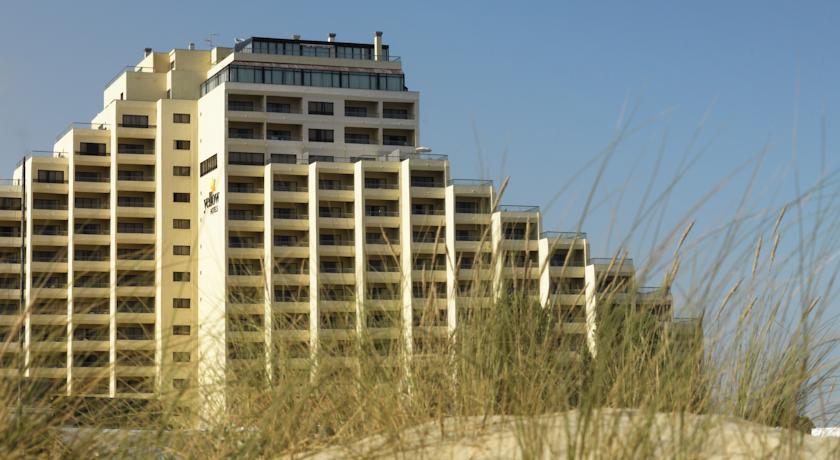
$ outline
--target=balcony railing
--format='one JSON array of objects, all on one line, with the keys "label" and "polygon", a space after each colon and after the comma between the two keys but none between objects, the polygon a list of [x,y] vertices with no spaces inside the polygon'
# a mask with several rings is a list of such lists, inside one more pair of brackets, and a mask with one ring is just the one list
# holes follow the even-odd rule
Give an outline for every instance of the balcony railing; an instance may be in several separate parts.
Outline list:
[{"label": "balcony railing", "polygon": [[374,209],[376,210],[367,209],[365,212],[365,216],[372,217],[395,217],[399,216],[399,211],[395,210],[382,210]]},{"label": "balcony railing", "polygon": [[118,224],[117,233],[140,234],[154,234],[154,228],[152,227],[136,226],[132,226],[122,225]]},{"label": "balcony railing", "polygon": [[149,128],[153,129],[157,127],[154,125],[146,123],[119,123],[118,126],[122,128],[141,128],[145,129]]},{"label": "balcony railing", "polygon": [[154,148],[138,148],[118,147],[118,154],[154,154],[155,152]]},{"label": "balcony railing", "polygon": [[33,209],[56,210],[66,210],[68,204],[56,201],[35,200],[33,204]]},{"label": "balcony railing", "polygon": [[493,186],[493,180],[477,179],[451,179],[448,181],[448,185],[463,186]]},{"label": "balcony railing", "polygon": [[123,181],[154,181],[154,176],[141,174],[136,174],[118,173],[118,180]]},{"label": "balcony railing", "polygon": [[334,183],[328,182],[322,182],[318,184],[320,190],[340,190],[353,191],[353,185],[341,184]]},{"label": "balcony railing", "polygon": [[239,183],[230,183],[228,189],[229,192],[234,193],[256,193],[258,194],[263,193],[264,190],[262,185],[247,184]]},{"label": "balcony railing", "polygon": [[109,281],[101,280],[75,280],[73,286],[77,288],[108,288],[110,285]]},{"label": "balcony railing", "polygon": [[593,265],[609,265],[622,266],[620,265],[633,266],[633,259],[629,258],[591,258],[589,262]]},{"label": "balcony railing", "polygon": [[308,219],[308,215],[304,213],[292,212],[287,213],[277,212],[273,212],[273,219],[286,220],[304,220]]},{"label": "balcony railing", "polygon": [[419,181],[412,179],[410,185],[412,187],[432,188],[436,188],[443,187],[444,183],[441,181]]},{"label": "balcony railing", "polygon": [[78,175],[75,176],[75,180],[79,182],[96,182],[101,183],[110,181],[110,178],[106,176],[94,176]]},{"label": "balcony railing", "polygon": [[572,232],[550,231],[545,231],[540,234],[541,238],[558,239],[586,239],[587,235],[585,232]]},{"label": "balcony railing", "polygon": [[399,244],[399,239],[398,237],[386,239],[381,237],[375,238],[367,237],[365,241],[368,244],[395,244],[393,245]]},{"label": "balcony railing", "polygon": [[149,208],[154,207],[154,202],[150,201],[129,199],[118,199],[118,207],[145,208]]},{"label": "balcony railing", "polygon": [[282,185],[274,184],[273,191],[278,192],[307,192],[307,186],[291,185]]},{"label": "balcony railing", "polygon": [[398,189],[399,185],[394,183],[380,182],[366,182],[364,187],[367,189]]},{"label": "balcony railing", "polygon": [[228,246],[228,247],[233,248],[264,248],[262,241],[252,240],[230,240]]},{"label": "balcony railing", "polygon": [[445,210],[441,209],[414,208],[412,211],[412,215],[445,215]]},{"label": "balcony railing", "polygon": [[352,218],[354,214],[352,211],[319,211],[319,218]]},{"label": "balcony railing", "polygon": [[67,182],[68,181],[62,178],[54,178],[36,177],[35,179],[34,177],[34,182],[38,183],[51,184],[66,184]]},{"label": "balcony railing", "polygon": [[319,238],[319,244],[325,246],[352,246],[354,243],[352,239],[334,238],[336,239],[328,238]]},{"label": "balcony railing", "polygon": [[[56,141],[60,140],[66,134],[73,129],[86,129],[106,131],[109,129],[109,125],[105,123],[99,123],[77,122],[72,122],[60,134],[56,137]],[[121,72],[118,76],[122,74]]]},{"label": "balcony railing", "polygon": [[232,209],[229,213],[228,217],[230,220],[249,221],[260,221],[264,219],[263,214],[258,214],[247,212],[237,212]]},{"label": "balcony railing", "polygon": [[540,209],[539,206],[523,205],[499,205],[498,210],[502,212],[530,213],[539,212]]}]

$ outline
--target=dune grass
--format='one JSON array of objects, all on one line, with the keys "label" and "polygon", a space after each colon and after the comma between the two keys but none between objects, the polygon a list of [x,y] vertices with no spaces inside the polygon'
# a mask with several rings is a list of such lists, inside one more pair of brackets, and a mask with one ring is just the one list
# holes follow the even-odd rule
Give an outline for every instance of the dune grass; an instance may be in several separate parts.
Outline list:
[{"label": "dune grass", "polygon": [[[96,452],[103,456],[138,457],[157,455],[190,458],[260,458],[286,455],[297,459],[331,447],[337,455],[365,457],[377,454],[411,457],[423,446],[423,436],[409,430],[424,426],[431,442],[458,439],[509,418],[517,447],[525,459],[557,454],[558,427],[546,425],[544,416],[560,414],[564,454],[576,457],[643,458],[656,454],[682,458],[694,458],[714,444],[714,428],[730,417],[782,429],[782,443],[771,452],[777,457],[798,456],[812,419],[822,424],[837,423],[839,414],[833,386],[838,375],[837,330],[831,326],[836,311],[840,214],[837,175],[827,175],[814,186],[777,209],[758,213],[739,213],[718,230],[693,236],[690,214],[662,238],[634,281],[641,287],[652,273],[665,273],[666,284],[682,283],[675,308],[692,316],[691,321],[665,321],[611,298],[599,312],[596,357],[588,353],[586,344],[564,332],[564,325],[554,310],[542,308],[534,298],[514,289],[505,296],[465,308],[449,341],[433,341],[409,359],[400,346],[384,351],[363,331],[337,367],[318,356],[302,368],[279,358],[272,382],[266,381],[264,363],[243,364],[229,390],[228,410],[221,418],[200,420],[201,430],[179,422],[179,394],[145,404],[116,403],[91,414],[80,410],[80,402],[55,402],[47,392],[5,379],[0,390],[0,448],[6,457],[76,457]],[[651,431],[661,429],[661,414],[672,414],[668,450]],[[630,427],[620,425],[624,419],[603,417],[609,410],[633,410]],[[641,207],[640,215],[651,215],[661,203],[662,196]]]}]

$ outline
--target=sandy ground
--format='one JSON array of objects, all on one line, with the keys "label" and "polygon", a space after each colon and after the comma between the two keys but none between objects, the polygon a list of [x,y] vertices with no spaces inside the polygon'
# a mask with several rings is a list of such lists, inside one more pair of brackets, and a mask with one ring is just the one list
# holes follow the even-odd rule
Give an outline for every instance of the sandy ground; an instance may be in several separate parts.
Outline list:
[{"label": "sandy ground", "polygon": [[293,458],[322,459],[349,458],[494,459],[549,458],[721,458],[840,458],[840,438],[818,438],[755,424],[734,418],[670,413],[643,414],[630,410],[611,409],[602,411],[588,420],[581,420],[576,411],[531,418],[505,417],[445,419],[437,423],[424,424],[391,436],[374,436],[347,446],[336,446]]}]

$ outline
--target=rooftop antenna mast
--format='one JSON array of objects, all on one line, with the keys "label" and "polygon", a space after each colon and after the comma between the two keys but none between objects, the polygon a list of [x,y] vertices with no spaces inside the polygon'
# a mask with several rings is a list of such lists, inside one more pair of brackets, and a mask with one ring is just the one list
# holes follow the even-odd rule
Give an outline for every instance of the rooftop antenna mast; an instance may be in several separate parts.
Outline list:
[{"label": "rooftop antenna mast", "polygon": [[204,42],[208,44],[208,45],[211,50],[214,46],[215,37],[217,37],[219,33],[210,33],[207,38],[204,39]]}]

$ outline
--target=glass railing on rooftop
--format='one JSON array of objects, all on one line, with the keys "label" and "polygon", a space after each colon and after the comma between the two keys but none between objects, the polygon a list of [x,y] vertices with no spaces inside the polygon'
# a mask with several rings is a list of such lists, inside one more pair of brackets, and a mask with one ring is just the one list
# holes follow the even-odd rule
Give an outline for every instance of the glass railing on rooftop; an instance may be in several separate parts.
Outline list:
[{"label": "glass railing on rooftop", "polygon": [[493,186],[493,180],[479,179],[450,179],[447,183],[448,185],[463,186]]},{"label": "glass railing on rooftop", "polygon": [[503,212],[531,213],[535,212],[539,212],[539,206],[523,205],[498,205],[498,211]]},{"label": "glass railing on rooftop", "polygon": [[560,239],[586,239],[587,235],[585,232],[572,232],[550,231],[545,231],[540,234],[541,238]]}]

